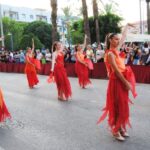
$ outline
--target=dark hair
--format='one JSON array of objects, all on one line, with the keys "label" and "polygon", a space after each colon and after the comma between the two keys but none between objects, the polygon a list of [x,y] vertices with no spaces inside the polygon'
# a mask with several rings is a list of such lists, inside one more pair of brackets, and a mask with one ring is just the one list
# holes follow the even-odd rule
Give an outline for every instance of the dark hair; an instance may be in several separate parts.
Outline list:
[{"label": "dark hair", "polygon": [[144,44],[144,48],[148,48],[148,43],[145,42]]},{"label": "dark hair", "polygon": [[52,48],[52,52],[55,52],[56,51],[56,47],[59,42],[57,41],[56,40],[53,44]]},{"label": "dark hair", "polygon": [[118,34],[116,33],[110,33],[106,36],[105,41],[106,49],[109,49],[110,47],[110,39],[111,39],[116,35]]},{"label": "dark hair", "polygon": [[78,44],[75,46],[75,50],[77,53],[78,49],[78,46],[80,46],[80,44]]}]

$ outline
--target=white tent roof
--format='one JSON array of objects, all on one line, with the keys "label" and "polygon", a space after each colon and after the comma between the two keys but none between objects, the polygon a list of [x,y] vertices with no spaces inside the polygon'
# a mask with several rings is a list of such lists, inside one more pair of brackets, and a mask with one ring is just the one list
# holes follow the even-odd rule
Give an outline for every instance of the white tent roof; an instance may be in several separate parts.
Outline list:
[{"label": "white tent roof", "polygon": [[127,34],[125,42],[150,42],[150,35],[144,34]]}]

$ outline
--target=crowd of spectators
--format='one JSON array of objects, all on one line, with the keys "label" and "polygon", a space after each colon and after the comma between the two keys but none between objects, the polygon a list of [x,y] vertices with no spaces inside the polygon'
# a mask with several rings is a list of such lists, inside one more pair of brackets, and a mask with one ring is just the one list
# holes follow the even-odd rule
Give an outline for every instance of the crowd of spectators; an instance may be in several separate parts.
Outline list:
[{"label": "crowd of spectators", "polygon": [[[150,65],[150,45],[147,43],[126,43],[121,47],[120,51],[125,53],[125,64],[142,65]],[[25,63],[25,60],[26,50],[13,51],[5,50],[0,50],[0,62],[2,62],[9,63],[7,62],[14,63]],[[85,49],[84,48],[84,53],[87,58],[91,59],[92,62],[95,63],[103,62],[104,60],[104,55],[105,51],[104,50],[104,46],[102,45],[94,46],[96,45],[87,45]],[[50,63],[52,59],[52,54],[50,50],[48,49],[44,49],[40,50],[38,49],[34,52],[35,54],[35,58],[41,61],[42,64]],[[65,58],[65,62],[73,63],[76,61],[76,57],[75,55],[76,53],[73,46],[72,48],[69,47],[65,47],[64,50]]]}]

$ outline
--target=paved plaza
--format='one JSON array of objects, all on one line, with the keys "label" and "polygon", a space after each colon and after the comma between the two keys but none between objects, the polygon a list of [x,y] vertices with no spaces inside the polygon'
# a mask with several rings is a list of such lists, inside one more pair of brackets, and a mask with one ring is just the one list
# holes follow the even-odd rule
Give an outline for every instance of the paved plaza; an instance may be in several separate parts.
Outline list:
[{"label": "paved plaza", "polygon": [[67,102],[62,102],[57,100],[57,92],[55,84],[48,84],[46,80],[48,76],[39,76],[40,83],[37,87],[31,90],[28,87],[25,74],[4,73],[0,73],[0,86],[3,90],[6,104],[12,116],[12,121],[7,120],[5,123],[0,124],[0,150],[150,150],[150,84],[137,84],[138,97],[134,100],[132,99],[134,103],[131,107],[131,121],[132,127],[129,131],[130,137],[123,143],[115,140],[111,135],[107,125],[107,120],[98,125],[96,123],[99,117],[102,113],[101,109],[102,109],[105,103],[106,91],[108,80],[92,79],[92,84],[86,89],[81,89],[78,85],[77,78],[69,78],[72,86],[72,90],[73,94],[71,100]]}]

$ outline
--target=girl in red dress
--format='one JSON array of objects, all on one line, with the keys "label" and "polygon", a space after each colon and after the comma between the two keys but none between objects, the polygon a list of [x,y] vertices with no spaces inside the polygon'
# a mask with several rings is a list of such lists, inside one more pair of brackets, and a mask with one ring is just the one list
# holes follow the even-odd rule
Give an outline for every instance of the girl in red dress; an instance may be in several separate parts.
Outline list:
[{"label": "girl in red dress", "polygon": [[39,81],[37,77],[36,68],[34,56],[33,52],[34,50],[34,41],[33,44],[32,49],[30,48],[28,48],[26,56],[26,62],[25,71],[27,78],[29,87],[32,89],[34,86],[35,85],[37,85]]},{"label": "girl in red dress", "polygon": [[0,88],[0,122],[2,122],[6,120],[7,118],[11,118],[11,116],[5,104],[2,91]]},{"label": "girl in red dress", "polygon": [[126,125],[132,126],[130,125],[129,116],[129,102],[131,102],[129,98],[129,91],[130,89],[134,97],[136,97],[135,86],[135,80],[134,75],[130,67],[126,67],[124,63],[124,59],[121,58],[117,49],[119,44],[119,38],[117,34],[112,34],[107,35],[106,42],[105,61],[106,66],[109,78],[109,80],[107,92],[106,106],[105,106],[103,115],[99,118],[98,123],[99,123],[105,119],[108,114],[108,123],[111,129],[113,135],[117,140],[124,141],[125,137],[129,136],[127,132],[126,131]]},{"label": "girl in red dress", "polygon": [[85,57],[87,57],[83,54],[82,50],[82,46],[81,48],[80,44],[79,44],[75,46],[76,56],[75,71],[78,77],[78,80],[80,87],[84,88],[89,84],[91,84],[91,81],[89,79],[89,71],[88,64]]},{"label": "girl in red dress", "polygon": [[70,98],[72,94],[70,83],[67,76],[66,71],[64,67],[64,60],[63,47],[61,43],[59,42],[54,42],[53,46],[53,50],[52,63],[51,71],[54,76],[57,87],[58,93],[58,100],[64,100],[62,101],[68,100],[69,96]]}]

